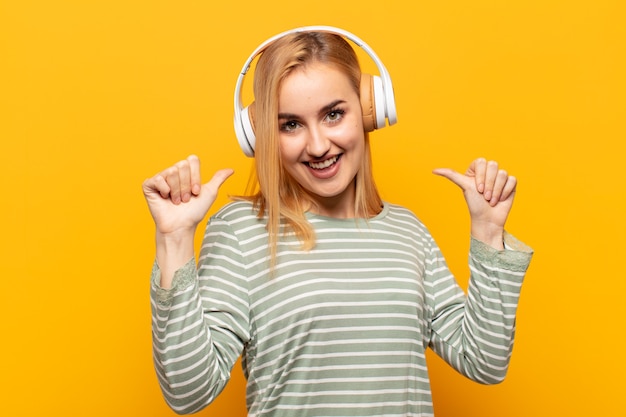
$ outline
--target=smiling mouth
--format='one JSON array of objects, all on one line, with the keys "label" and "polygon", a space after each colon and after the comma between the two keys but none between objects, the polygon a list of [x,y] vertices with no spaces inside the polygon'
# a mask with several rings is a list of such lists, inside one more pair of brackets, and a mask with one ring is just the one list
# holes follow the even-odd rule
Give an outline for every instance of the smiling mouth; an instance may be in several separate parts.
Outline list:
[{"label": "smiling mouth", "polygon": [[337,155],[333,157],[323,161],[317,162],[307,162],[306,165],[307,165],[311,168],[317,170],[322,170],[328,168],[334,164],[338,161],[341,155]]}]

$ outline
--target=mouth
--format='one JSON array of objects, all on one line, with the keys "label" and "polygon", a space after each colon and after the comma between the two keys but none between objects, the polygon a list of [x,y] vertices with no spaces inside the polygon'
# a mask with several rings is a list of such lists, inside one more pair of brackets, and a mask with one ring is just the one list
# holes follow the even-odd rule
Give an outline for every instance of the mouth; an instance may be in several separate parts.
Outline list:
[{"label": "mouth", "polygon": [[323,170],[328,168],[332,166],[340,159],[341,155],[340,153],[340,155],[336,155],[330,158],[323,161],[313,162],[305,162],[306,165],[311,168],[315,170]]}]

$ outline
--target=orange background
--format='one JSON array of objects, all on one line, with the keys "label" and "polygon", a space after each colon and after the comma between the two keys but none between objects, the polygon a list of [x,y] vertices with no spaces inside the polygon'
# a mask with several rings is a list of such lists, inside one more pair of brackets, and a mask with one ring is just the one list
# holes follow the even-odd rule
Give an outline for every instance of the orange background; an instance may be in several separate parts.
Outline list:
[{"label": "orange background", "polygon": [[[537,251],[522,292],[516,345],[507,381],[488,388],[465,380],[433,356],[429,356],[437,417],[617,416],[626,413],[623,396],[624,354],[624,249],[626,198],[624,169],[626,42],[624,3],[619,0],[560,1],[530,0],[417,1],[259,2],[116,0],[0,1],[0,153],[2,302],[0,414],[7,416],[173,416],[162,399],[152,367],[148,279],[154,254],[153,227],[141,193],[142,180],[192,152],[201,156],[206,177],[217,168],[232,167],[237,172],[224,186],[218,205],[244,190],[251,162],[238,149],[232,126],[232,94],[237,74],[249,53],[267,37],[296,26],[318,24],[336,25],[359,35],[375,50],[392,73],[400,123],[373,134],[375,174],[385,199],[411,207],[428,224],[464,287],[467,275],[468,219],[461,193],[454,185],[429,173],[434,167],[449,166],[462,171],[475,156],[494,158],[521,180],[508,229]],[[245,416],[242,375],[237,365],[232,382],[219,400],[199,414],[206,416]]]}]

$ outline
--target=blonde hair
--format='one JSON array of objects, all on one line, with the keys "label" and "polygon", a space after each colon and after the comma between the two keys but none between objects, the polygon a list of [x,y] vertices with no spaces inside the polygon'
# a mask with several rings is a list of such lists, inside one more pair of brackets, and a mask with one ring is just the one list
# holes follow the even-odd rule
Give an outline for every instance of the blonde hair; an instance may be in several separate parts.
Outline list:
[{"label": "blonde hair", "polygon": [[[304,189],[283,167],[280,156],[278,116],[278,99],[282,81],[294,70],[314,62],[331,65],[347,75],[355,91],[360,97],[360,85],[361,71],[356,54],[347,41],[339,35],[323,32],[301,32],[288,35],[275,41],[261,54],[256,67],[254,78],[254,122],[256,139],[255,150],[255,174],[250,179],[248,200],[252,201],[258,211],[260,217],[267,216],[267,226],[271,259],[274,265],[276,253],[276,247],[281,231],[281,217],[301,242],[303,249],[308,250],[315,246],[315,232],[304,214],[310,207],[312,199]],[[365,150],[363,160],[356,176],[355,214],[357,218],[369,218],[381,212],[382,203],[373,178],[371,155],[369,143],[369,134],[365,132]]]}]

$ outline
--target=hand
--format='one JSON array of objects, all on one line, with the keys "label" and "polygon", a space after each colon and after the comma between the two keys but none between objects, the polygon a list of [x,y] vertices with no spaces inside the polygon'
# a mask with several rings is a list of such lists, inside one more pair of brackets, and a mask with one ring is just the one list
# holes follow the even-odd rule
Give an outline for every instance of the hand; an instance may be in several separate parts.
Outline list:
[{"label": "hand", "polygon": [[502,248],[502,235],[507,217],[511,209],[516,190],[517,181],[515,177],[509,175],[505,170],[499,169],[497,161],[488,161],[483,158],[478,158],[472,162],[464,175],[453,170],[445,168],[435,169],[433,173],[447,178],[460,187],[463,191],[468,207],[472,224],[471,231],[474,237],[498,248]]},{"label": "hand", "polygon": [[218,189],[234,171],[227,169],[217,171],[211,180],[205,184],[201,184],[200,162],[197,156],[192,155],[170,167],[155,176],[144,181],[143,186],[143,191],[157,229],[157,233],[165,235],[181,231],[185,232],[194,231],[199,223],[206,215],[217,196]]}]

